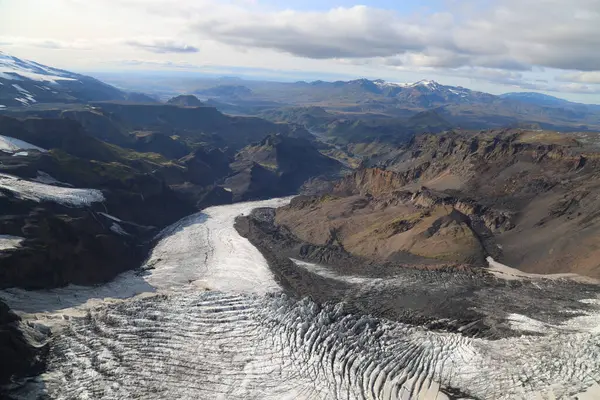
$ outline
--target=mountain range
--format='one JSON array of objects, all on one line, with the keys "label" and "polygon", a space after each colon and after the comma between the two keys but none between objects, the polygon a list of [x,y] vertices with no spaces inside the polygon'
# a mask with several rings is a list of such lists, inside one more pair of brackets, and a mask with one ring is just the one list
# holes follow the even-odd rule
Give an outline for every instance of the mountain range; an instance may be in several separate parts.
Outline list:
[{"label": "mountain range", "polygon": [[[600,108],[533,93],[510,93],[499,96],[426,80],[407,84],[365,79],[331,82],[263,82],[235,79],[189,80],[172,87],[110,85],[91,77],[0,54],[0,361],[0,386],[0,398],[76,398],[87,397],[202,398],[220,393],[210,387],[240,386],[239,397],[278,398],[315,393],[321,386],[341,397],[437,397],[438,383],[430,381],[435,365],[461,367],[466,389],[449,384],[446,398],[510,398],[504,393],[560,380],[573,394],[582,389],[580,376],[597,383],[600,376],[594,369],[597,345],[598,288],[591,279],[600,277],[600,198],[600,134],[596,132],[560,132],[544,130],[600,130]],[[288,386],[300,371],[309,371],[306,390]],[[314,381],[314,371],[324,372],[335,386]],[[351,393],[335,382],[357,382],[357,391]],[[470,385],[474,368],[490,367]],[[522,371],[544,371],[536,381]],[[497,357],[511,347],[519,356]],[[416,389],[400,393],[400,382]],[[493,394],[479,382],[493,382]],[[222,393],[229,398],[237,394],[228,387]],[[534,274],[564,273],[547,279]],[[286,395],[268,391],[281,386]],[[263,363],[270,358],[286,366]],[[249,386],[261,393],[247,396]]]},{"label": "mountain range", "polygon": [[[220,79],[185,78],[162,82],[158,91],[152,78],[136,77],[135,84],[120,81],[120,89],[90,77],[28,61],[0,52],[0,108],[21,107],[41,107],[47,103],[85,103],[97,101],[123,101],[141,103],[155,103],[171,89],[171,97],[184,94],[195,94],[205,104],[231,114],[268,117],[276,110],[289,110],[296,107],[321,107],[338,119],[363,119],[410,118],[423,111],[435,110],[435,115],[451,127],[472,130],[510,126],[517,127],[522,126],[565,131],[589,131],[600,130],[600,106],[576,103],[540,93],[510,93],[495,95],[457,86],[444,85],[432,80],[423,80],[413,83],[397,83],[380,80],[361,79],[330,82],[323,81],[273,82],[226,78]],[[280,116],[275,121],[290,122]]]},{"label": "mountain range", "polygon": [[565,131],[600,130],[600,106],[576,103],[539,93],[511,93],[496,95],[455,86],[443,85],[434,81],[426,80],[413,83],[393,83],[380,80],[356,79],[358,80],[329,82],[322,81],[285,83],[244,81],[242,86],[238,80],[232,86],[219,81],[202,82],[203,88],[194,91],[208,103],[226,112],[253,115],[269,113],[275,110],[299,107],[321,107],[341,118],[408,118],[422,111],[434,110],[452,126],[472,130],[510,126],[528,126]]}]

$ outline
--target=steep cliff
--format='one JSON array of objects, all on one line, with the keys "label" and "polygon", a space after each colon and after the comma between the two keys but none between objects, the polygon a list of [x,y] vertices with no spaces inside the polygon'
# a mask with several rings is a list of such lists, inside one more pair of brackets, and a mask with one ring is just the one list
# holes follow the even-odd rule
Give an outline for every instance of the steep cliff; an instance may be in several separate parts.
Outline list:
[{"label": "steep cliff", "polygon": [[502,130],[471,134],[450,132],[442,135],[420,135],[385,161],[371,162],[338,182],[330,195],[297,201],[277,211],[277,222],[288,227],[302,240],[320,244],[326,242],[332,229],[345,249],[355,254],[380,260],[400,260],[408,254],[433,262],[449,262],[485,265],[487,255],[524,271],[543,273],[572,272],[600,278],[600,248],[596,244],[600,236],[599,200],[594,194],[600,186],[600,153],[588,136],[569,135],[542,131]]}]

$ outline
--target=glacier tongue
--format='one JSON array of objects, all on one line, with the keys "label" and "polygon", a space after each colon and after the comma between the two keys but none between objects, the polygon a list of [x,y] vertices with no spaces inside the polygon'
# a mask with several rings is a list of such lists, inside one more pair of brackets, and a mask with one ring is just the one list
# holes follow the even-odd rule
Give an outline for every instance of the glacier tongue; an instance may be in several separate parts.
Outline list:
[{"label": "glacier tongue", "polygon": [[104,196],[100,190],[92,189],[87,189],[65,188],[23,179],[8,174],[0,173],[0,188],[10,191],[21,198],[39,202],[42,201],[51,201],[68,206],[78,207],[89,206],[91,203],[104,201]]},{"label": "glacier tongue", "polygon": [[[569,398],[587,390],[586,396],[594,396],[594,383],[600,380],[600,333],[596,330],[552,327],[542,336],[526,336],[495,340],[469,338],[455,333],[437,332],[396,322],[353,313],[343,304],[318,305],[309,299],[297,300],[282,294],[260,252],[236,232],[232,224],[236,216],[249,213],[255,207],[284,205],[289,198],[214,207],[182,220],[162,231],[146,265],[146,274],[127,272],[108,284],[95,289],[70,287],[47,292],[32,292],[29,307],[23,301],[24,291],[13,290],[2,293],[13,307],[20,304],[25,311],[38,312],[48,309],[63,309],[63,329],[55,336],[49,358],[49,370],[24,389],[30,392],[37,390],[57,399],[166,399],[428,399],[473,398],[490,399]],[[114,302],[98,301],[88,303],[82,318],[65,310],[65,306],[75,306],[97,295],[97,299],[141,292],[158,292],[154,296]],[[377,279],[338,276],[316,265],[295,260],[301,268],[355,285],[378,285]],[[600,319],[600,300],[585,301],[594,310],[580,323],[583,329]],[[513,315],[512,321],[531,325],[532,321]],[[547,329],[536,325],[536,330]]]},{"label": "glacier tongue", "polygon": [[287,204],[290,199],[285,198],[207,208],[204,212],[188,217],[169,227],[160,234],[160,240],[153,250],[144,267],[151,268],[147,281],[152,285],[159,288],[176,287],[194,282],[208,289],[239,292],[266,293],[279,289],[262,254],[246,239],[240,236],[233,226],[235,218],[240,215],[246,215],[258,207],[277,207]]}]

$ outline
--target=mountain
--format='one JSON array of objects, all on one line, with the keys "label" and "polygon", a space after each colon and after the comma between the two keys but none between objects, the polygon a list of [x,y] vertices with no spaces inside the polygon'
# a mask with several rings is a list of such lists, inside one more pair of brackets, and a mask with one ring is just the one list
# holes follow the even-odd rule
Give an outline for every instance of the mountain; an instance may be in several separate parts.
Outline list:
[{"label": "mountain", "polygon": [[139,103],[153,103],[151,104],[159,103],[159,101],[155,98],[144,93],[135,92],[131,92],[126,94],[126,100],[130,102]]},{"label": "mountain", "polygon": [[290,206],[277,211],[277,221],[305,242],[320,245],[337,241],[341,247],[355,256],[381,262],[406,262],[412,264],[461,264],[485,266],[489,257],[523,271],[535,273],[574,273],[599,278],[598,247],[591,245],[600,239],[599,200],[593,195],[600,184],[598,176],[599,134],[558,134],[554,132],[517,129],[508,129],[469,133],[448,132],[440,135],[420,135],[386,160],[376,159],[365,161],[360,169],[342,179],[323,196],[299,199]]},{"label": "mountain", "polygon": [[23,60],[0,51],[0,108],[12,107],[29,106],[39,103],[69,103],[114,100],[127,100],[128,96],[125,92],[91,77],[43,65],[33,61]]},{"label": "mountain", "polygon": [[219,98],[221,97],[230,98],[245,97],[250,96],[254,93],[250,89],[244,86],[240,85],[220,85],[215,87],[207,89],[203,89],[195,91],[196,94],[209,97],[215,97]]},{"label": "mountain", "polygon": [[255,117],[239,117],[223,114],[213,107],[204,106],[198,107],[189,107],[161,103],[151,104],[147,103],[139,104],[124,102],[95,102],[83,105],[79,104],[54,106],[48,106],[42,109],[33,107],[29,108],[7,109],[4,114],[15,117],[64,118],[76,120],[83,126],[89,134],[100,140],[126,148],[142,152],[155,152],[169,158],[179,158],[184,156],[197,146],[201,144],[235,152],[250,144],[261,140],[271,134],[281,133],[285,135],[310,139],[315,138],[302,127],[280,123],[275,123]]},{"label": "mountain", "polygon": [[[324,81],[303,82],[238,81],[235,85],[228,85],[219,80],[203,80],[201,85],[190,80],[189,85],[202,86],[194,92],[210,99],[210,104],[223,111],[243,115],[262,115],[271,119],[285,119],[276,115],[281,109],[320,107],[337,119],[408,118],[422,111],[434,110],[453,126],[471,130],[497,128],[508,126],[538,126],[544,129],[567,131],[589,131],[600,130],[600,106],[578,104],[539,94],[508,94],[499,96],[458,86],[447,85],[431,80],[423,80],[412,83],[399,83],[376,79],[356,79],[355,80],[330,82]],[[305,116],[293,117],[299,120]],[[245,89],[235,89],[241,86]]]},{"label": "mountain", "polygon": [[192,95],[180,95],[175,97],[174,97],[167,101],[167,104],[175,105],[179,106],[188,107],[200,107],[204,105],[198,98]]},{"label": "mountain", "polygon": [[512,92],[510,93],[506,93],[499,96],[504,99],[516,100],[521,102],[526,103],[542,106],[560,107],[569,106],[583,106],[583,104],[576,103],[572,102],[556,97],[540,93],[532,92]]},{"label": "mountain", "polygon": [[235,200],[247,200],[259,198],[282,196],[296,193],[311,179],[318,178],[325,181],[339,177],[344,167],[340,162],[321,153],[313,142],[303,138],[297,138],[277,134],[268,136],[260,142],[249,145],[236,154],[235,161],[231,165],[234,172],[225,182],[226,186],[231,189]]}]

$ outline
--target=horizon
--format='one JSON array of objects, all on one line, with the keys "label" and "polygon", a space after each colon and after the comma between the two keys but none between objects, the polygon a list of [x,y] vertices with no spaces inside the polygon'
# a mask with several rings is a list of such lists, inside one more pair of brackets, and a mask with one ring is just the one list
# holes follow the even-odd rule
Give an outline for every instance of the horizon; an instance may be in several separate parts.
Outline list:
[{"label": "horizon", "polygon": [[192,72],[208,68],[225,70],[251,69],[254,75],[266,74],[271,81],[287,77],[294,80],[319,79],[382,79],[393,82],[413,82],[426,79],[494,94],[510,92],[535,92],[587,104],[600,104],[600,55],[596,54],[600,29],[595,1],[577,0],[568,3],[558,0],[545,0],[531,4],[510,0],[497,0],[483,3],[474,1],[410,0],[401,4],[388,0],[374,0],[365,5],[346,0],[303,1],[249,0],[210,0],[169,2],[165,0],[109,0],[105,1],[59,0],[48,2],[37,0],[0,3],[0,11],[7,18],[0,28],[0,49],[17,57],[76,72],[95,73],[153,70],[185,70]]}]

